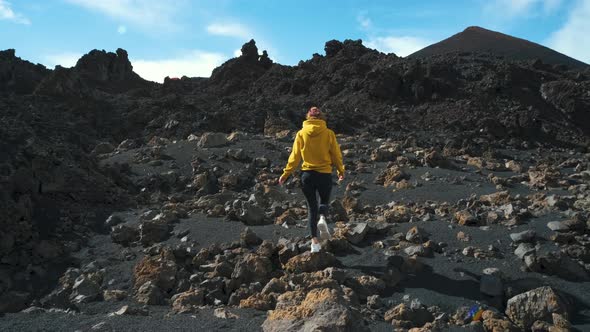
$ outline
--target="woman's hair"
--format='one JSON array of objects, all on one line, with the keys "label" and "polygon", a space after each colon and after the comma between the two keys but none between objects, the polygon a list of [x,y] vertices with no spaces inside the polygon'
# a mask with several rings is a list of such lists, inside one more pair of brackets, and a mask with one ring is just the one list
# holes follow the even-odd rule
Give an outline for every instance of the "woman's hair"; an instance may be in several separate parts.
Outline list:
[{"label": "woman's hair", "polygon": [[318,107],[314,106],[312,107],[311,107],[307,113],[306,117],[308,120],[311,119],[320,119],[325,121],[326,120],[326,116],[325,115]]}]

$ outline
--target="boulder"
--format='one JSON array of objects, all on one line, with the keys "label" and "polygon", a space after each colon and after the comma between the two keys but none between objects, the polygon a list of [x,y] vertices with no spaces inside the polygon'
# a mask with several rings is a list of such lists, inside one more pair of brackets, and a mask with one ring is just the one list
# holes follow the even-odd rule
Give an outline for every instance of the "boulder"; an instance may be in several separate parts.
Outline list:
[{"label": "boulder", "polygon": [[158,305],[165,304],[164,296],[161,289],[156,286],[152,281],[147,281],[139,288],[135,297],[136,301],[141,304],[150,305]]},{"label": "boulder", "polygon": [[251,253],[245,255],[237,262],[231,275],[232,279],[237,281],[237,285],[244,283],[248,284],[255,281],[264,282],[269,279],[269,275],[272,271],[272,262],[266,257]]},{"label": "boulder", "polygon": [[509,299],[506,306],[506,314],[515,324],[524,329],[530,329],[534,322],[540,320],[542,321],[551,322],[554,313],[560,314],[567,319],[572,306],[564,297],[549,286],[543,286],[515,296]]},{"label": "boulder", "polygon": [[241,308],[250,308],[263,311],[271,310],[275,308],[276,302],[275,297],[270,294],[263,294],[259,293],[250,296],[247,298],[240,301],[239,306]]},{"label": "boulder", "polygon": [[358,244],[363,241],[369,229],[368,224],[366,223],[357,223],[359,224],[352,225],[348,225],[347,231],[344,234],[346,238],[350,243],[354,244]]},{"label": "boulder", "polygon": [[72,288],[72,292],[70,298],[73,302],[77,303],[88,302],[96,300],[101,295],[101,291],[100,286],[96,281],[90,278],[85,275],[80,275],[76,280]]},{"label": "boulder", "polygon": [[363,317],[348,304],[341,291],[327,288],[320,288],[312,290],[306,294],[302,292],[288,292],[280,296],[277,301],[276,309],[269,312],[267,318],[262,326],[264,332],[291,331],[357,331],[361,332],[369,330],[364,324]]},{"label": "boulder", "polygon": [[201,305],[202,307],[205,303],[205,298],[203,290],[199,289],[191,289],[191,290],[181,293],[175,295],[172,299],[173,303],[172,308],[175,312],[182,313],[192,312],[196,312]]},{"label": "boulder", "polygon": [[137,289],[147,282],[150,281],[165,292],[169,292],[174,286],[176,282],[176,278],[177,266],[171,251],[167,250],[163,250],[159,255],[151,257],[150,256],[146,256],[137,263],[134,268],[134,274],[133,278],[135,287]]}]

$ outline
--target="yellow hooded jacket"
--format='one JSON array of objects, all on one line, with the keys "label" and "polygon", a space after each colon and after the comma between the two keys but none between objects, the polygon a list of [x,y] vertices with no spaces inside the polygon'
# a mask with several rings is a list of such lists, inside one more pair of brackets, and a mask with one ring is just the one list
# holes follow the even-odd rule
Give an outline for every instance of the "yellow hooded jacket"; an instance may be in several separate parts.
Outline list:
[{"label": "yellow hooded jacket", "polygon": [[302,171],[313,170],[322,173],[332,173],[332,167],[335,166],[337,170],[338,176],[344,175],[344,169],[341,151],[333,131],[327,128],[325,121],[320,119],[310,119],[303,122],[303,128],[297,133],[288,162],[281,177],[286,178],[295,170],[303,158],[303,163],[301,167]]}]

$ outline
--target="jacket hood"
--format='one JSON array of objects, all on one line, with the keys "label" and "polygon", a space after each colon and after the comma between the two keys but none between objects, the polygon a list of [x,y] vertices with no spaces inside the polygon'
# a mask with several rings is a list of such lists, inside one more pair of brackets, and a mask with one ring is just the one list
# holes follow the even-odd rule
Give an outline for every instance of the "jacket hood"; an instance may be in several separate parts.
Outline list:
[{"label": "jacket hood", "polygon": [[303,122],[302,133],[311,137],[317,136],[327,130],[326,122],[324,120],[318,119],[311,119]]}]

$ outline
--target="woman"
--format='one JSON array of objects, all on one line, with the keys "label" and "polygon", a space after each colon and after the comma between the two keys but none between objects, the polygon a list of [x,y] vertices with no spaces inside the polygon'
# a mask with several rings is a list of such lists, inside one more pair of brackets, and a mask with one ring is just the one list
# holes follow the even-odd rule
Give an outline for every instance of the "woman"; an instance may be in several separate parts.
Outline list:
[{"label": "woman", "polygon": [[[332,184],[331,177],[333,166],[337,167],[338,181],[344,180],[344,169],[341,151],[333,131],[327,128],[325,116],[318,107],[310,107],[301,130],[297,133],[289,159],[283,173],[279,179],[279,184],[282,185],[303,159],[301,180],[303,192],[307,201],[308,209],[308,221],[310,226],[312,239],[311,252],[319,252],[321,248],[317,234],[319,227],[321,237],[327,239],[330,235],[326,221]],[[316,193],[319,194],[320,201],[318,205]]]}]

